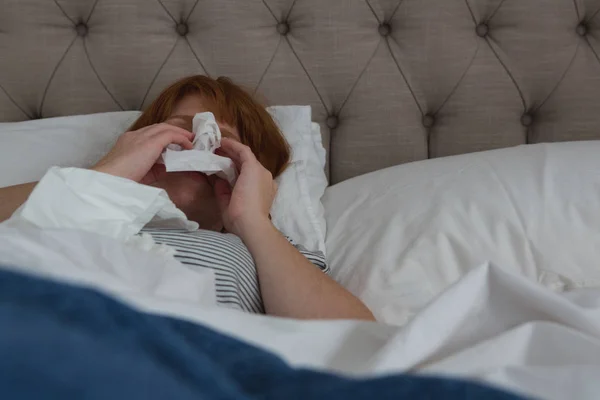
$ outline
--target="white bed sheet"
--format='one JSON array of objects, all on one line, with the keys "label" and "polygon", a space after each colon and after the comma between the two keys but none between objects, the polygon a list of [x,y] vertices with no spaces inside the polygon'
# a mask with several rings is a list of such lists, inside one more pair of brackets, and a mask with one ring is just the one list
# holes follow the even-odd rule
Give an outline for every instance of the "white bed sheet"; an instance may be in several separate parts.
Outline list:
[{"label": "white bed sheet", "polygon": [[[94,234],[67,230],[43,230],[13,222],[0,225],[0,264],[23,272],[93,287],[110,294],[141,310],[195,321],[274,352],[293,365],[364,377],[394,373],[441,374],[475,379],[528,395],[546,399],[596,399],[600,389],[600,302],[600,290],[588,288],[559,294],[488,263],[474,269],[437,298],[404,327],[353,321],[300,321],[253,315],[215,307],[207,294],[212,281],[210,276],[193,275],[166,260],[172,274],[156,265],[152,277],[173,276],[169,284],[158,285],[145,274],[127,267],[138,265],[139,251],[112,239]],[[147,263],[159,258],[146,256]],[[90,257],[90,249],[94,249],[94,257]]]}]

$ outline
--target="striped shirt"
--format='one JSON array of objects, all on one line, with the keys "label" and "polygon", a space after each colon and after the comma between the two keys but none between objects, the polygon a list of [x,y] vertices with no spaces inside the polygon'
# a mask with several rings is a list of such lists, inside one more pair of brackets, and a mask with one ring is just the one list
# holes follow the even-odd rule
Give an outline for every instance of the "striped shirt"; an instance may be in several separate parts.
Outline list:
[{"label": "striped shirt", "polygon": [[[183,264],[193,269],[209,268],[215,272],[216,298],[218,304],[248,312],[257,313],[265,313],[258,281],[258,276],[255,263],[250,253],[239,237],[234,235],[204,230],[189,232],[184,230],[144,229],[141,233],[147,233],[151,235],[156,243],[170,246],[176,250],[175,258]],[[311,252],[300,246],[295,245],[299,252],[325,273],[329,272],[324,255],[320,252]]]}]

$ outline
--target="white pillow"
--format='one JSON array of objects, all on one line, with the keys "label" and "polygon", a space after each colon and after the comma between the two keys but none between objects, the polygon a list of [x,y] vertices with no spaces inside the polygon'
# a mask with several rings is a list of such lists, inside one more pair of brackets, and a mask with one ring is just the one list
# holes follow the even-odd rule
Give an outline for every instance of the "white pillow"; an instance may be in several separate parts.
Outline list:
[{"label": "white pillow", "polygon": [[93,165],[103,157],[111,148],[117,139],[139,116],[141,112],[129,111],[44,119],[15,123],[0,123],[0,187],[35,181],[39,180],[51,166],[88,168]]},{"label": "white pillow", "polygon": [[488,260],[501,267],[527,277],[553,290],[560,291],[578,287],[598,287],[600,283],[600,141],[533,145],[431,160],[398,166],[359,177],[328,188],[323,199],[328,229],[326,242],[331,270],[334,277],[366,302],[380,320],[402,325],[435,296],[470,270]]},{"label": "white pillow", "polygon": [[[108,152],[116,140],[142,113],[136,111],[128,111],[46,119],[15,123],[0,123],[0,187],[39,180],[51,166],[87,168],[94,164]],[[278,122],[292,148],[293,163],[289,170],[279,181],[280,189],[273,217],[275,225],[296,243],[312,251],[325,249],[324,240],[325,222],[320,199],[327,184],[324,172],[325,157],[318,125],[314,131],[311,121],[310,107],[289,107],[271,107],[270,112]]]},{"label": "white pillow", "polygon": [[291,161],[288,167],[277,180],[279,188],[278,193],[272,208],[272,219],[275,226],[299,244],[311,251],[317,250],[325,254],[325,244],[326,224],[321,199],[328,184],[324,171],[326,159],[326,152],[322,145],[322,139],[319,125],[311,122],[311,108],[307,106],[276,106],[268,109],[284,134],[292,150]]}]

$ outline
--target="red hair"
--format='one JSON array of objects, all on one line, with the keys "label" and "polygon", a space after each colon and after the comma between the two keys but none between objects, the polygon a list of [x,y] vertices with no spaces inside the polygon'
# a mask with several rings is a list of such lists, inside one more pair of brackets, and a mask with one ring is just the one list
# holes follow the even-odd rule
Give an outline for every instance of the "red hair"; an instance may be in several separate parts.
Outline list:
[{"label": "red hair", "polygon": [[171,116],[172,112],[178,101],[188,95],[201,95],[218,121],[222,121],[237,128],[239,133],[241,142],[249,147],[264,167],[275,177],[281,174],[289,163],[290,155],[289,146],[277,125],[261,103],[246,91],[226,77],[220,77],[216,80],[200,75],[196,75],[181,79],[171,85],[164,90],[159,95],[133,124],[130,128],[131,132],[150,125],[164,122]]}]

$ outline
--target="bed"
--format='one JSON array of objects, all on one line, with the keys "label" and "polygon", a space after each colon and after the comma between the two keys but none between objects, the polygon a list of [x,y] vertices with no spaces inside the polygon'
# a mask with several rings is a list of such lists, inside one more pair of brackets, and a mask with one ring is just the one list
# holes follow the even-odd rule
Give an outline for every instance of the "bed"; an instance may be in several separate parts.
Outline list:
[{"label": "bed", "polygon": [[[597,32],[600,4],[591,0],[251,0],[0,0],[0,122],[10,123],[85,114],[142,110],[166,84],[187,75],[227,76],[276,105],[310,105],[326,151],[325,171],[330,185],[322,199],[327,227],[326,246],[334,277],[373,308],[382,325],[274,321],[265,325],[256,317],[223,318],[220,313],[129,299],[136,307],[201,322],[277,353],[291,364],[362,376],[408,371],[474,378],[533,396],[547,398],[593,398],[600,369],[600,276],[599,259],[600,141],[600,45]],[[278,336],[278,340],[264,344],[265,335]],[[314,344],[315,335],[328,338]],[[240,335],[240,327],[254,327]]]}]

